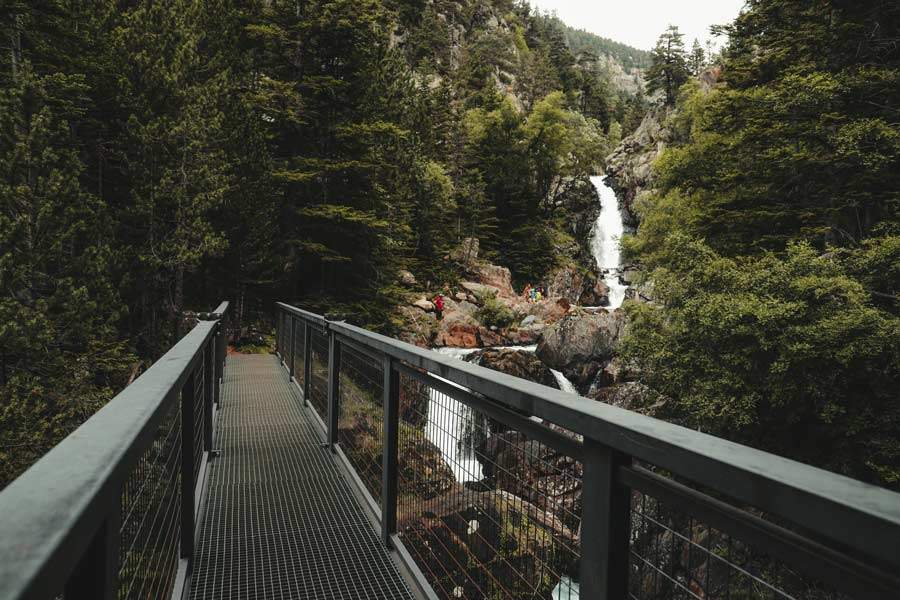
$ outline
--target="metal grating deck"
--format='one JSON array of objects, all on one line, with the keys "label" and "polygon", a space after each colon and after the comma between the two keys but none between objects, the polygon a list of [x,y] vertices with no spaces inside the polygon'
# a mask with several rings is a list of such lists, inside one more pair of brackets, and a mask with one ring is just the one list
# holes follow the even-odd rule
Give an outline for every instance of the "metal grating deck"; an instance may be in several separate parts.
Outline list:
[{"label": "metal grating deck", "polygon": [[190,596],[191,600],[326,599],[412,599],[412,595],[328,451],[320,446],[321,440],[296,388],[288,380],[276,357],[269,355],[229,355],[214,445],[222,454],[210,462],[208,488],[201,517],[199,538],[195,552]]}]

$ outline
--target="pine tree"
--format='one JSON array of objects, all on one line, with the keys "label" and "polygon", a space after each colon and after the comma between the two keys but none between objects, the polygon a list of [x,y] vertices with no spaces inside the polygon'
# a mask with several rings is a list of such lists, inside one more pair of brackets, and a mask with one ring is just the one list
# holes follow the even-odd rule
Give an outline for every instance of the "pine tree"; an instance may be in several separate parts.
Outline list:
[{"label": "pine tree", "polygon": [[59,73],[43,50],[52,46],[53,35],[64,35],[57,27],[66,22],[64,9],[52,5],[50,15],[18,6],[4,32],[14,48],[2,69],[3,83],[0,99],[0,317],[0,488],[99,408],[123,383],[131,357],[120,340],[116,325],[124,311],[110,280],[112,224],[104,204],[81,186],[84,169],[75,132],[86,119],[89,89],[82,74]]},{"label": "pine tree", "polygon": [[706,64],[706,52],[695,37],[688,59],[690,73],[695,76],[699,75]]},{"label": "pine tree", "polygon": [[129,248],[128,263],[130,295],[136,300],[142,346],[152,354],[160,355],[181,332],[182,312],[185,308],[185,283],[188,276],[196,271],[205,257],[220,254],[226,243],[223,235],[212,228],[211,215],[220,208],[229,183],[228,167],[222,146],[224,116],[220,105],[227,88],[226,73],[209,74],[201,48],[205,39],[203,3],[198,0],[181,0],[171,3],[140,4],[122,16],[122,26],[116,31],[112,48],[121,61],[115,66],[128,76],[120,78],[120,101],[125,118],[125,128],[118,142],[129,184],[129,198],[120,211],[122,243]]},{"label": "pine tree", "polygon": [[678,89],[688,80],[689,73],[682,35],[679,31],[678,26],[671,26],[660,36],[652,53],[652,63],[645,75],[648,92],[663,91],[666,105],[674,106],[676,101]]}]

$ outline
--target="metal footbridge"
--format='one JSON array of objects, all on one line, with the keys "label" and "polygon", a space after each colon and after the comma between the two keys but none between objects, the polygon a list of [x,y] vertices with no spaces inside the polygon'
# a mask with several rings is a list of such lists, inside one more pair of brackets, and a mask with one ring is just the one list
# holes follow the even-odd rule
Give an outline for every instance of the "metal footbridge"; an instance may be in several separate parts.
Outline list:
[{"label": "metal footbridge", "polygon": [[275,306],[276,354],[227,354],[228,303],[223,303],[126,389],[0,493],[0,600],[11,599],[456,599],[746,600],[755,598],[824,600],[900,598],[900,494],[671,424],[486,369],[283,304]]}]

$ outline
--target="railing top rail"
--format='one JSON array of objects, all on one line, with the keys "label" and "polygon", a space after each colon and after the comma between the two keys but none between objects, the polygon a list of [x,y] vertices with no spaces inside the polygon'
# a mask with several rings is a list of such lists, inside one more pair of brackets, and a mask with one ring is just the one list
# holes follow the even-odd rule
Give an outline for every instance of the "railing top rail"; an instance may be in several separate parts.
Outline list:
[{"label": "railing top rail", "polygon": [[81,556],[121,491],[121,484],[142,453],[150,444],[173,394],[178,393],[217,327],[217,322],[202,321],[144,373],[0,493],[0,591],[0,598],[45,598],[53,596],[76,564],[72,558]]},{"label": "railing top rail", "polygon": [[[887,564],[900,568],[900,494],[837,474],[657,419],[564,392],[424,349],[342,322],[325,321],[330,330],[359,344],[430,372],[508,406],[542,418],[602,443],[639,460],[648,462],[708,488],[782,518],[807,531],[840,544],[856,554],[875,557]],[[311,313],[279,303],[288,311],[305,317]]]},{"label": "railing top rail", "polygon": [[287,304],[279,302],[276,305],[287,312],[311,322],[322,327],[326,327],[328,323],[324,316],[313,313]]}]

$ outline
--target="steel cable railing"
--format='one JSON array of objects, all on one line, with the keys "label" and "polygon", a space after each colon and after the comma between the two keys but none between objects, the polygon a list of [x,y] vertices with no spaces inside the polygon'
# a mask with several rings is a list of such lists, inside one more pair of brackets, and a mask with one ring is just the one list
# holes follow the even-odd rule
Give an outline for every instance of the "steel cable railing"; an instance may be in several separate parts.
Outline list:
[{"label": "steel cable railing", "polygon": [[786,598],[832,600],[900,597],[900,495],[752,449],[465,363],[279,303],[277,323],[290,314],[296,333],[314,328],[322,338],[303,366],[318,373],[307,393],[323,424],[323,437],[334,449],[380,524],[384,543],[396,549],[424,596],[450,599],[513,598],[631,598],[637,600]]},{"label": "steel cable railing", "polygon": [[201,322],[135,381],[0,493],[0,598],[136,599],[180,596],[190,572],[197,511],[212,440],[212,413],[216,406],[225,357],[224,319],[229,304],[223,302],[214,312],[201,315]]}]

